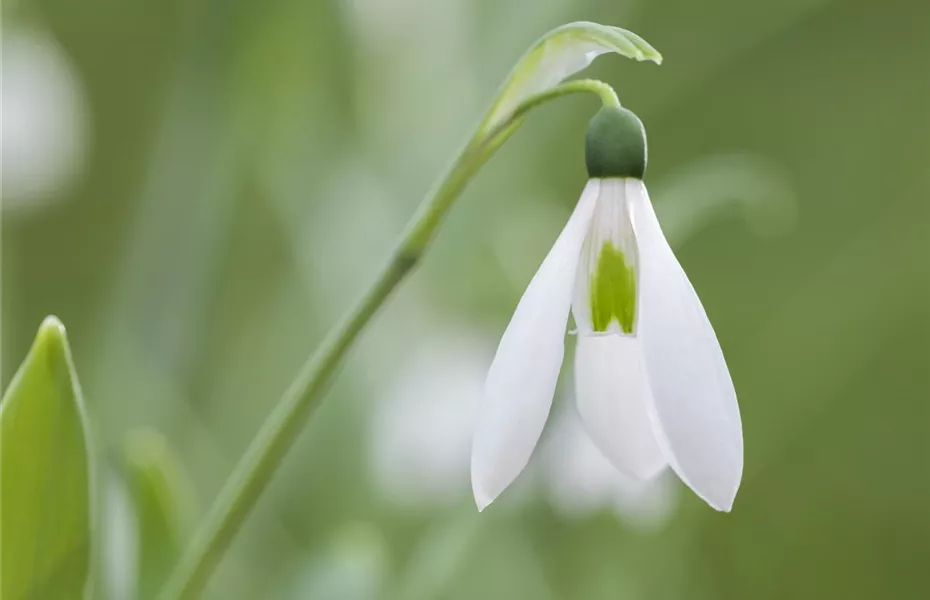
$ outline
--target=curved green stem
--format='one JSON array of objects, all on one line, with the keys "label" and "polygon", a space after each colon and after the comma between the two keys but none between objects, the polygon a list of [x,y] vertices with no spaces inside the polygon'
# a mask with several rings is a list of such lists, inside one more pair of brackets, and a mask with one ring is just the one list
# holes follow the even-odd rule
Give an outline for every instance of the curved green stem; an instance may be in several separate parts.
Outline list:
[{"label": "curved green stem", "polygon": [[594,80],[578,80],[562,84],[524,100],[508,119],[485,136],[473,138],[465,147],[444,176],[428,195],[411,221],[399,244],[373,283],[307,361],[265,422],[224,486],[197,535],[160,596],[162,600],[187,600],[197,597],[279,465],[312,411],[316,408],[342,359],[365,326],[374,316],[392,292],[418,262],[452,204],[478,170],[515,131],[532,108],[563,95],[584,92],[597,94],[605,104],[620,105],[610,85]]},{"label": "curved green stem", "polygon": [[605,106],[619,107],[621,104],[615,91],[610,85],[600,80],[588,79],[581,79],[566,82],[530,97],[523,101],[516,109],[514,115],[521,116],[533,108],[550,100],[558,97],[575,93],[591,93],[597,95]]}]

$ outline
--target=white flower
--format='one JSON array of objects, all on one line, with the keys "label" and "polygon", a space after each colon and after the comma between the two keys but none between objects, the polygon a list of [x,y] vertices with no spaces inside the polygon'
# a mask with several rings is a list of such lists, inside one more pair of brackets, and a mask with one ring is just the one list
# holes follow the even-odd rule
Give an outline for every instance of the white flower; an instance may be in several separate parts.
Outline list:
[{"label": "white flower", "polygon": [[34,206],[55,196],[79,174],[85,145],[85,117],[83,91],[70,62],[53,38],[38,30],[12,27],[4,30],[0,87],[2,91],[3,125],[0,129],[0,154],[3,158],[2,181],[2,197],[4,209]]},{"label": "white flower", "polygon": [[549,413],[564,354],[564,338],[570,311],[578,328],[575,371],[577,408],[588,435],[604,456],[621,472],[634,479],[649,479],[667,465],[699,496],[716,509],[730,511],[742,474],[742,431],[735,391],[715,333],[696,294],[664,236],[642,180],[646,159],[645,134],[637,117],[625,109],[605,108],[592,120],[587,139],[588,182],[571,218],[526,290],[503,337],[489,371],[474,436],[471,465],[473,493],[480,510],[494,500],[524,469],[542,432]]}]

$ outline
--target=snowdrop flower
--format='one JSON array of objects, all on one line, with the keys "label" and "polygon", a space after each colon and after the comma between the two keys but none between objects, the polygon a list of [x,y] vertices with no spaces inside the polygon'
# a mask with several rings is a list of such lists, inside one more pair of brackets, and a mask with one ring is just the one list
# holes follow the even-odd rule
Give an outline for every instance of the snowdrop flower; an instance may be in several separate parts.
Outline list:
[{"label": "snowdrop flower", "polygon": [[646,139],[642,124],[632,112],[618,107],[605,107],[591,120],[586,137],[586,160],[589,180],[571,217],[527,288],[501,340],[486,380],[484,398],[477,420],[471,459],[472,488],[480,511],[508,487],[526,466],[547,420],[563,358],[568,315],[571,311],[577,328],[575,359],[576,404],[587,434],[598,449],[621,472],[633,479],[650,479],[667,465],[698,495],[716,510],[730,511],[742,475],[742,431],[736,395],[719,343],[696,293],[664,237],[642,179],[646,165]]}]

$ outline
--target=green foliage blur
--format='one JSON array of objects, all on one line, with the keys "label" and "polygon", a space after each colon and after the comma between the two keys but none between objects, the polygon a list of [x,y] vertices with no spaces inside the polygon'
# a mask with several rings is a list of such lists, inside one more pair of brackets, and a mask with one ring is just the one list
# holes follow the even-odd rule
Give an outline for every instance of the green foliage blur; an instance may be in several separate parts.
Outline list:
[{"label": "green foliage blur", "polygon": [[[585,73],[609,82],[646,124],[651,155],[646,180],[665,227],[715,326],[739,394],[746,446],[744,479],[732,514],[715,513],[676,481],[653,519],[595,497],[587,507],[568,509],[546,456],[479,517],[471,500],[459,439],[494,349],[520,295],[572,209],[584,183],[583,132],[597,107],[593,98],[567,98],[537,110],[460,198],[425,260],[366,333],[209,586],[208,598],[357,599],[914,599],[930,597],[930,314],[930,3],[918,0],[707,0],[513,0],[312,0],[220,1],[9,0],[3,3],[2,388],[6,388],[45,314],[56,314],[67,326],[94,440],[102,544],[94,597],[124,599],[133,527],[120,481],[128,440],[142,429],[163,434],[193,497],[181,537],[189,534],[302,361],[371,278],[421,198],[469,133],[512,64],[539,35],[561,23],[585,19],[629,28],[664,54],[662,67],[605,55]],[[572,387],[566,375],[557,402],[568,406]]]}]

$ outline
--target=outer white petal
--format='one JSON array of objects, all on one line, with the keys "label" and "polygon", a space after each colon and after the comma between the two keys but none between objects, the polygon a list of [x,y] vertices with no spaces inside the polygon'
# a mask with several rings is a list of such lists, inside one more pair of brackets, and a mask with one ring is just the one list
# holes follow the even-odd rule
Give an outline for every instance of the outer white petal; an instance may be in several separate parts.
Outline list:
[{"label": "outer white petal", "polygon": [[666,453],[669,463],[686,484],[715,509],[729,511],[742,478],[743,448],[741,424],[736,395],[718,340],[695,291],[664,237],[642,181],[627,180],[627,198],[631,203],[634,228],[639,246],[640,287],[638,335],[642,340],[646,369],[653,397],[657,441]]},{"label": "outer white petal", "polygon": [[471,464],[472,486],[479,511],[488,505],[518,476],[528,461],[544,427],[552,401],[564,353],[564,338],[581,248],[588,231],[600,184],[598,180],[590,180],[587,185],[572,216],[526,290],[502,338],[487,377],[484,398],[477,417]]},{"label": "outer white petal", "polygon": [[604,456],[623,474],[634,479],[647,479],[653,477],[666,465],[666,461],[655,439],[650,419],[651,395],[643,364],[640,342],[636,337],[615,334],[579,336],[576,349],[575,371],[577,408],[588,435]]}]

